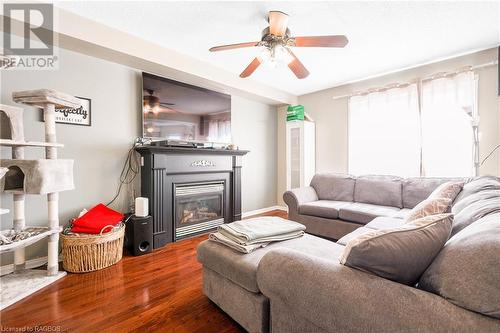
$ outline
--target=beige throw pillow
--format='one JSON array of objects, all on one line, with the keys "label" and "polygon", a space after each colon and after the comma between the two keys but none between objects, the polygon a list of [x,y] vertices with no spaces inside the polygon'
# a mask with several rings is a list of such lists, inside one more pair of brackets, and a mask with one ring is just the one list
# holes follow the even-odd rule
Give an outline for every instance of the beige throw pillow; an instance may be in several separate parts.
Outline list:
[{"label": "beige throw pillow", "polygon": [[458,195],[461,192],[464,185],[464,182],[454,182],[450,181],[444,183],[439,186],[429,195],[428,199],[437,198],[446,198],[450,199],[452,203]]},{"label": "beige throw pillow", "polygon": [[434,199],[427,199],[421,202],[416,206],[412,209],[406,218],[405,223],[409,223],[415,220],[431,215],[442,214],[448,212],[451,204],[451,200],[447,198],[436,198]]},{"label": "beige throw pillow", "polygon": [[340,258],[340,263],[344,265],[377,275],[391,280],[410,285],[414,285],[447,241],[451,232],[453,214],[438,214],[425,217],[404,225],[398,228],[379,230],[364,234],[348,242]]}]

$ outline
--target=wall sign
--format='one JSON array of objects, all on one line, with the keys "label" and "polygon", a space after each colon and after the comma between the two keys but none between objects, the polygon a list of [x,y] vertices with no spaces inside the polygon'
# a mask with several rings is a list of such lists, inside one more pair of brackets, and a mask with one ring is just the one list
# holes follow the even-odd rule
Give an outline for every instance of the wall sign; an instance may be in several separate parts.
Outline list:
[{"label": "wall sign", "polygon": [[[77,108],[63,108],[55,110],[56,119],[56,123],[70,124],[74,125],[91,126],[91,100],[87,98],[79,97],[75,96],[81,101],[81,106]],[[43,119],[43,112],[42,114],[42,121]]]}]

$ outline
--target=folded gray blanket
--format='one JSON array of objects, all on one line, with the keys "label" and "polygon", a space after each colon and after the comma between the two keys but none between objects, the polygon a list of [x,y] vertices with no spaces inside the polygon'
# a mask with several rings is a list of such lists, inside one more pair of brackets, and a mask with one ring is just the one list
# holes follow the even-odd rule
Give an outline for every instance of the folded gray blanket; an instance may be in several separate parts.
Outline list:
[{"label": "folded gray blanket", "polygon": [[209,235],[210,240],[223,244],[237,251],[244,253],[250,253],[256,249],[267,246],[270,242],[281,241],[301,237],[304,233],[305,227],[301,224],[280,218],[276,217],[260,217],[231,223],[222,225],[218,227],[218,232]]},{"label": "folded gray blanket", "polygon": [[216,242],[220,243],[233,249],[239,252],[247,254],[250,253],[256,249],[267,246],[270,243],[260,243],[248,245],[238,244],[240,243],[235,242],[218,232],[214,233],[209,234],[209,239]]},{"label": "folded gray blanket", "polygon": [[306,228],[302,224],[277,217],[260,217],[238,221],[227,224],[220,225],[217,231],[241,244],[249,244],[257,242],[274,241],[273,237],[291,233],[304,232]]}]

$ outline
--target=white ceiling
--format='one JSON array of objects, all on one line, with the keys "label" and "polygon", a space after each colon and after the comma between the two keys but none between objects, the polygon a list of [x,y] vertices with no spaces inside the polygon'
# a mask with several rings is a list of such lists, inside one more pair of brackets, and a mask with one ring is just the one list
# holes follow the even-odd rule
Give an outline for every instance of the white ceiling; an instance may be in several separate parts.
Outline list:
[{"label": "white ceiling", "polygon": [[279,10],[290,14],[289,28],[294,36],[346,34],[350,42],[345,49],[312,48],[296,48],[294,52],[311,72],[310,76],[300,81],[285,67],[274,69],[262,66],[248,79],[258,81],[296,95],[300,95],[338,85],[347,82],[423,63],[494,46],[500,45],[500,2],[495,1],[485,2],[479,1],[463,2],[459,1],[439,2],[305,2],[160,2],[156,1],[128,2],[122,1],[88,2],[56,2],[57,6],[91,19],[225,69],[238,75],[258,53],[258,48],[253,48],[211,53],[207,49],[216,45],[260,40],[262,30],[267,26],[266,15],[269,10]]}]

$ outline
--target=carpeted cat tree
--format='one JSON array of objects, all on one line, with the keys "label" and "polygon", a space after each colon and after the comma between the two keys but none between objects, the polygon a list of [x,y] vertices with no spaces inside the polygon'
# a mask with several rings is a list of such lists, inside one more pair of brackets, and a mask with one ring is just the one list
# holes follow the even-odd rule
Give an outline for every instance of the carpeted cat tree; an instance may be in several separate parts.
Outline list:
[{"label": "carpeted cat tree", "polygon": [[[0,105],[0,115],[2,119],[2,137],[0,141],[0,146],[12,147],[12,159],[1,159],[0,164],[1,175],[0,191],[13,194],[13,229],[0,231],[0,253],[14,252],[14,265],[11,273],[0,278],[2,286],[1,291],[0,310],[31,294],[65,275],[65,272],[59,272],[58,265],[58,248],[60,227],[59,222],[59,209],[58,204],[59,192],[73,189],[73,160],[57,159],[57,148],[64,146],[56,142],[55,113],[55,108],[75,108],[80,106],[80,101],[72,96],[51,90],[43,89],[39,90],[13,92],[13,101],[43,109],[43,115],[45,123],[45,142],[30,142],[24,140],[23,115],[23,108],[6,105]],[[48,206],[48,227],[27,227],[25,221],[25,194],[46,195]],[[48,237],[48,248],[47,271],[27,269],[25,257],[25,248]],[[34,160],[24,159],[24,147],[40,147],[45,148],[45,159],[38,159]],[[1,214],[8,214],[10,210],[2,209]]]}]

